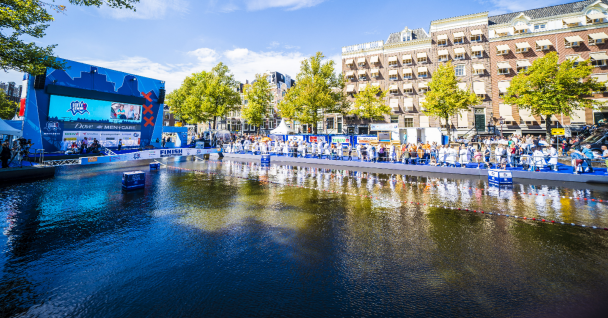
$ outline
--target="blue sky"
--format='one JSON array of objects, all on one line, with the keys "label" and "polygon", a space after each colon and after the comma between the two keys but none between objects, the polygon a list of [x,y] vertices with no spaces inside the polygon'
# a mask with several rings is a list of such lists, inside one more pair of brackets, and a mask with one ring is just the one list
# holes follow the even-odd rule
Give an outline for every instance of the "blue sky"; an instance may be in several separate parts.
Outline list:
[{"label": "blue sky", "polygon": [[[59,44],[54,53],[61,57],[167,81],[169,91],[179,86],[182,80],[191,73],[209,69],[220,61],[227,63],[239,81],[252,80],[256,74],[268,70],[277,71],[296,77],[300,61],[320,50],[329,58],[339,61],[342,46],[387,39],[389,33],[400,31],[406,26],[413,28],[423,27],[428,33],[429,21],[485,11],[496,14],[571,2],[550,0],[465,0],[461,1],[431,0],[417,1],[303,0],[141,0],[135,12],[105,8],[85,8],[67,4],[67,14],[58,14],[47,30],[47,36],[37,41],[39,45]],[[0,81],[21,81],[21,75],[15,72],[0,72]],[[65,1],[57,0],[58,5]]]}]

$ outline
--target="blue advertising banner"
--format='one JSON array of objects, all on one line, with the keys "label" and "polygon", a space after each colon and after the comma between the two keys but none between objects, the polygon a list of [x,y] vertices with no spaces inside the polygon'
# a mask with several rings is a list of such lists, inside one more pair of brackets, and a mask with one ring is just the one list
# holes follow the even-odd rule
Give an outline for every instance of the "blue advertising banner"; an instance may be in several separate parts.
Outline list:
[{"label": "blue advertising banner", "polygon": [[55,95],[51,95],[50,102],[48,120],[75,122],[98,122],[121,123],[141,123],[141,105],[135,105],[109,101],[105,101],[81,98]]}]

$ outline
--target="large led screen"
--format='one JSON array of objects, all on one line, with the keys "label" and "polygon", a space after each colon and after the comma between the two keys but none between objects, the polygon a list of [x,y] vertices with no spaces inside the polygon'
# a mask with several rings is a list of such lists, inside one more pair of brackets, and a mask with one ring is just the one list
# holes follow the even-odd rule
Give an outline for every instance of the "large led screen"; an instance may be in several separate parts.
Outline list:
[{"label": "large led screen", "polygon": [[55,95],[50,96],[50,102],[48,118],[50,120],[74,122],[100,122],[123,123],[141,123],[141,105],[123,103],[71,97]]}]

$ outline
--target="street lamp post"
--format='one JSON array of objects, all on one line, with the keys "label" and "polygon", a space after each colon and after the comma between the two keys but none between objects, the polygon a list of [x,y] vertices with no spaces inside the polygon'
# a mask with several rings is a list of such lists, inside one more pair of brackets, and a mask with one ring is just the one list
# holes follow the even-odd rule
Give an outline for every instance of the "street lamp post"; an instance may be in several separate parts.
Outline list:
[{"label": "street lamp post", "polygon": [[503,130],[504,118],[502,116],[499,118],[500,128],[500,135],[502,139],[503,136]]}]

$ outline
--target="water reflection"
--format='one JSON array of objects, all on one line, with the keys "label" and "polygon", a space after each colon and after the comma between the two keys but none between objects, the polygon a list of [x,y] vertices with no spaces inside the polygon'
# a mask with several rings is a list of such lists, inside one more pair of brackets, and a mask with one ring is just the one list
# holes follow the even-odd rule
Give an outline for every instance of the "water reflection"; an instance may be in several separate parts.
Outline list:
[{"label": "water reflection", "polygon": [[[174,165],[204,172],[197,173],[168,170],[147,173],[145,190],[124,193],[120,188],[121,169],[64,170],[53,179],[0,188],[1,213],[7,222],[3,226],[0,286],[0,316],[91,316],[100,317],[159,316],[425,316],[445,317],[460,316],[574,316],[574,312],[543,304],[584,304],[586,316],[605,310],[603,299],[608,298],[608,240],[605,232],[568,226],[525,222],[521,220],[446,209],[436,206],[452,206],[558,220],[571,223],[607,226],[606,203],[560,198],[554,196],[607,198],[605,189],[594,185],[585,188],[522,184],[496,192],[479,179],[452,179],[431,175],[389,175],[373,170],[356,171],[305,166],[272,165],[268,168],[249,162],[226,161],[222,162],[179,162]],[[296,184],[305,188],[284,185]]]}]

